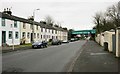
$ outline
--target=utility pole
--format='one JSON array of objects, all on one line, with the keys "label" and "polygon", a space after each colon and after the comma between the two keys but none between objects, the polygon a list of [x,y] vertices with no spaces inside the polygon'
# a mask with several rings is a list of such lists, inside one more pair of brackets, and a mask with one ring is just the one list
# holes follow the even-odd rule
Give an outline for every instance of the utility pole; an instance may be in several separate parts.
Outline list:
[{"label": "utility pole", "polygon": [[41,10],[39,9],[34,9],[33,14],[33,23],[32,30],[32,34],[33,38],[32,36],[33,40],[32,43],[34,43],[34,23],[35,19],[34,21],[35,17],[35,11],[37,10]]},{"label": "utility pole", "polygon": [[13,46],[12,48],[14,51],[14,34],[13,27],[14,27],[12,23],[12,42]]},{"label": "utility pole", "polygon": [[47,39],[46,32],[47,32],[46,25],[48,24],[45,24],[45,41],[47,41]]},{"label": "utility pole", "polygon": [[[62,31],[60,30],[60,40],[62,40]],[[60,28],[61,28],[61,22],[60,24]]]},{"label": "utility pole", "polygon": [[120,27],[120,0],[118,3],[118,21]]}]

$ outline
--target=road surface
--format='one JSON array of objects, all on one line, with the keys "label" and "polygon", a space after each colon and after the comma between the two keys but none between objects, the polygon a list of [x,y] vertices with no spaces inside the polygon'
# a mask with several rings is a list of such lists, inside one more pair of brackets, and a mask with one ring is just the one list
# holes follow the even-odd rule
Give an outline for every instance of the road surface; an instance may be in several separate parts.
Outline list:
[{"label": "road surface", "polygon": [[14,52],[4,53],[2,56],[2,67],[3,71],[8,72],[16,72],[14,71],[19,72],[66,72],[70,65],[72,61],[75,57],[78,52],[82,46],[86,41],[75,41],[77,42],[72,42],[65,44],[64,44],[57,46],[51,46],[47,48],[39,49],[35,49],[23,50]]}]

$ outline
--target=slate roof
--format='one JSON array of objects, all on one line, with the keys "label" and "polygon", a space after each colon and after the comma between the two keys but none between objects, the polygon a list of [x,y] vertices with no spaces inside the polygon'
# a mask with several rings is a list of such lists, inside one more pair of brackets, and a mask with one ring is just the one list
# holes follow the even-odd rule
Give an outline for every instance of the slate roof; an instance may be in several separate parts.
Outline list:
[{"label": "slate roof", "polygon": [[[0,12],[0,17],[8,19],[22,22],[26,23],[33,24],[33,21],[23,18],[12,15],[11,15],[4,13]],[[34,21],[34,25],[37,25],[43,28],[51,29],[56,30],[58,29],[56,29],[50,25],[49,24],[45,24],[38,22]]]},{"label": "slate roof", "polygon": [[67,31],[67,30],[62,29],[64,28],[58,27],[53,27],[56,29],[60,31],[68,32]]},{"label": "slate roof", "polygon": [[[12,15],[11,15],[4,13],[0,12],[0,17],[7,19],[18,21],[26,23],[33,24],[33,21],[31,20],[30,20],[23,18]],[[34,21],[34,26],[35,25],[37,25],[41,27],[41,28],[45,28],[50,29],[62,31],[68,31],[66,30],[65,30],[59,27],[54,27],[48,24],[46,24]]]},{"label": "slate roof", "polygon": [[1,15],[2,13],[2,16],[0,17],[12,20],[18,21],[26,23],[28,23],[32,24],[32,21],[24,18],[18,17],[16,16],[3,13],[0,12]]}]

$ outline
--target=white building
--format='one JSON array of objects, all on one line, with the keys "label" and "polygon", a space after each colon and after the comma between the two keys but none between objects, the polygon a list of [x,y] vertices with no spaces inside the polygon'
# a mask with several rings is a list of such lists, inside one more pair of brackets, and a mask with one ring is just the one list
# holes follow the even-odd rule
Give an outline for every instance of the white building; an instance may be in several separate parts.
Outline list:
[{"label": "white building", "polygon": [[63,29],[62,27],[54,27],[57,31],[57,36],[56,34],[57,38],[58,39],[63,41],[64,40],[68,40],[68,31]]},{"label": "white building", "polygon": [[61,31],[63,32],[63,40],[68,40],[68,31],[66,30]]},{"label": "white building", "polygon": [[25,41],[25,43],[31,43],[31,35],[32,31],[31,24],[26,22],[20,22],[20,43],[24,43],[22,42]]},{"label": "white building", "polygon": [[1,16],[0,17],[0,23],[1,21],[0,26],[0,46],[5,45],[11,46],[12,45],[20,45],[22,43],[32,43],[32,41],[36,42],[37,41],[45,41],[43,40],[50,41],[48,40],[52,39],[67,40],[68,35],[67,37],[68,32],[61,27],[56,28],[50,25],[51,24],[46,24],[46,22],[35,22],[34,20],[34,24],[32,20],[28,19],[26,19],[19,17],[11,15],[11,13],[5,12],[4,13],[0,13],[0,15],[3,15]]},{"label": "white building", "polygon": [[44,41],[44,40],[49,41],[49,39],[56,39],[57,33],[56,34],[56,29],[51,26],[52,25],[47,24],[44,22],[45,23],[40,23],[41,31],[41,40]]},{"label": "white building", "polygon": [[10,14],[0,13],[1,14],[3,15],[0,17],[1,24],[0,22],[0,38],[1,36],[0,41],[0,46],[5,45],[9,45],[9,46],[14,44],[15,45],[19,45],[20,43],[20,24],[19,26],[20,22],[20,21],[16,19],[18,17],[12,16]]}]

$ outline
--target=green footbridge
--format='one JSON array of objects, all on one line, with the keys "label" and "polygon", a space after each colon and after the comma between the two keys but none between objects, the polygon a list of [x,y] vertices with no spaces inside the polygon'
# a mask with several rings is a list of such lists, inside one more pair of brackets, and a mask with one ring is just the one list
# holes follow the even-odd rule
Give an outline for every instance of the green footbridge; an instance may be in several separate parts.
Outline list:
[{"label": "green footbridge", "polygon": [[96,30],[94,29],[92,30],[84,30],[72,31],[72,34],[79,34],[77,35],[86,34],[95,34],[96,32]]}]

